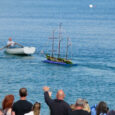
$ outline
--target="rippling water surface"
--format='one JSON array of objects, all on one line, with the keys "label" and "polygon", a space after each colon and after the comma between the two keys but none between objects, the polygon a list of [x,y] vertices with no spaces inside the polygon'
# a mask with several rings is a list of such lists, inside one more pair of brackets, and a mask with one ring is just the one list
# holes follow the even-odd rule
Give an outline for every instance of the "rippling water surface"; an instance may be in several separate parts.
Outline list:
[{"label": "rippling water surface", "polygon": [[[41,114],[48,113],[48,108],[44,101],[42,87],[46,85],[50,86],[53,93],[52,95],[53,99],[58,89],[64,89],[66,96],[65,100],[70,104],[75,103],[76,99],[80,97],[87,99],[90,105],[90,106],[102,100],[107,102],[110,109],[115,109],[115,14],[115,1],[113,0],[76,0],[25,0],[5,0],[0,2],[0,47],[5,46],[8,38],[12,37],[14,41],[15,41],[26,46],[33,46],[37,48],[36,53],[32,56],[24,57],[18,56],[14,56],[5,54],[4,51],[0,51],[0,101],[1,103],[5,95],[10,94],[15,94],[15,101],[19,99],[18,90],[22,87],[26,87],[28,90],[28,98],[33,104],[35,101],[39,101],[42,103],[42,107]],[[51,40],[47,39],[52,35],[52,30],[54,29],[57,31],[59,23],[62,23],[63,33],[63,39],[61,43],[61,55],[64,56],[65,49],[66,37],[70,37],[72,42],[72,46],[69,50],[69,57],[79,66],[73,67],[65,67],[57,65],[48,64],[41,62],[46,58],[40,54],[41,49],[45,52],[50,53],[51,45]],[[89,8],[89,4],[93,4],[94,8]],[[57,40],[55,40],[55,50],[57,46]],[[56,31],[56,36],[58,36]]]}]

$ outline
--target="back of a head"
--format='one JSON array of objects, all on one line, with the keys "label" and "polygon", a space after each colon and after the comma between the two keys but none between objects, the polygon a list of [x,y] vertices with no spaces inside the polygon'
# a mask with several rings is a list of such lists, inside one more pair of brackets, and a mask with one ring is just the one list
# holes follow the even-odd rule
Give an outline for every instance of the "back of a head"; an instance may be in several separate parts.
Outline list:
[{"label": "back of a head", "polygon": [[107,113],[108,109],[107,104],[105,102],[101,101],[101,103],[100,101],[96,108],[96,111],[97,115],[99,115],[101,113]]},{"label": "back of a head", "polygon": [[20,98],[21,97],[26,97],[27,95],[27,89],[25,88],[21,88],[19,91]]},{"label": "back of a head", "polygon": [[12,95],[7,95],[6,97],[5,95],[4,101],[3,99],[2,106],[3,110],[7,108],[11,108],[14,100],[14,96]]},{"label": "back of a head", "polygon": [[34,115],[40,115],[40,111],[41,105],[40,103],[36,102],[33,107],[33,109]]},{"label": "back of a head", "polygon": [[65,95],[63,90],[58,90],[57,94],[56,95],[57,99],[62,100],[64,99]]},{"label": "back of a head", "polygon": [[84,108],[82,107],[84,107],[84,103],[83,99],[79,98],[80,99],[77,99],[75,106],[78,107]]}]

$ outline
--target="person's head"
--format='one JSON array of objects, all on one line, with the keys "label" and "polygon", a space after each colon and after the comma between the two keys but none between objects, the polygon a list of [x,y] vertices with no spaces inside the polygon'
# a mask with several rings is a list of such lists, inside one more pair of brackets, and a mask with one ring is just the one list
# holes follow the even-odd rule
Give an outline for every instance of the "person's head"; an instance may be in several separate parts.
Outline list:
[{"label": "person's head", "polygon": [[20,98],[21,97],[26,97],[27,95],[27,89],[25,88],[21,88],[19,91]]},{"label": "person's head", "polygon": [[56,98],[60,100],[64,100],[65,95],[63,90],[58,90],[57,95],[56,93]]},{"label": "person's head", "polygon": [[12,38],[10,36],[9,41],[12,41]]},{"label": "person's head", "polygon": [[79,98],[80,99],[77,99],[75,106],[76,108],[83,109],[84,107],[84,103],[83,99]]},{"label": "person's head", "polygon": [[2,106],[3,110],[7,108],[11,108],[13,104],[14,98],[14,96],[12,95],[7,95],[6,97],[5,95],[4,101],[3,99]]},{"label": "person's head", "polygon": [[108,108],[106,103],[103,101],[99,102],[99,103],[96,108],[96,111],[97,115],[99,115],[101,113],[107,113],[108,112]]},{"label": "person's head", "polygon": [[33,109],[34,115],[40,115],[41,104],[38,102],[37,102],[33,105]]},{"label": "person's head", "polygon": [[115,115],[115,110],[112,110],[108,112],[107,115]]}]

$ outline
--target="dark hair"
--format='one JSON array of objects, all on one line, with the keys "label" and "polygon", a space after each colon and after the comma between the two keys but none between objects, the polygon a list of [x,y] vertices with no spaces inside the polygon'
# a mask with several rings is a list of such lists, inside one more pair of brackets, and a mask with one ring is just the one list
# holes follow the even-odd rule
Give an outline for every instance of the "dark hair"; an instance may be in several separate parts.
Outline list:
[{"label": "dark hair", "polygon": [[40,115],[41,103],[37,102],[33,105],[33,109],[34,115]]},{"label": "dark hair", "polygon": [[107,104],[103,101],[99,102],[99,103],[96,108],[96,114],[99,115],[101,113],[107,113],[108,109]]},{"label": "dark hair", "polygon": [[21,88],[19,91],[20,98],[21,97],[26,97],[27,95],[27,89],[25,88]]},{"label": "dark hair", "polygon": [[3,110],[7,108],[11,108],[14,100],[14,96],[12,95],[7,95],[6,97],[5,95],[4,101],[3,99],[2,106]]}]

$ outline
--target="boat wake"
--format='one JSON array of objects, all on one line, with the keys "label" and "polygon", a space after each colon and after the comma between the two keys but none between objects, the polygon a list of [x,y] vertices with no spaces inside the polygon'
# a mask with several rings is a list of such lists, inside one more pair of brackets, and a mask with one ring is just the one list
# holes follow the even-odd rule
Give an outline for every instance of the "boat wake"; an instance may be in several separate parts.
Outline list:
[{"label": "boat wake", "polygon": [[78,63],[79,68],[81,65],[81,67],[85,67],[93,69],[105,70],[109,70],[110,71],[115,72],[115,66],[111,65],[103,64],[94,64],[90,63],[84,64],[82,63]]}]

